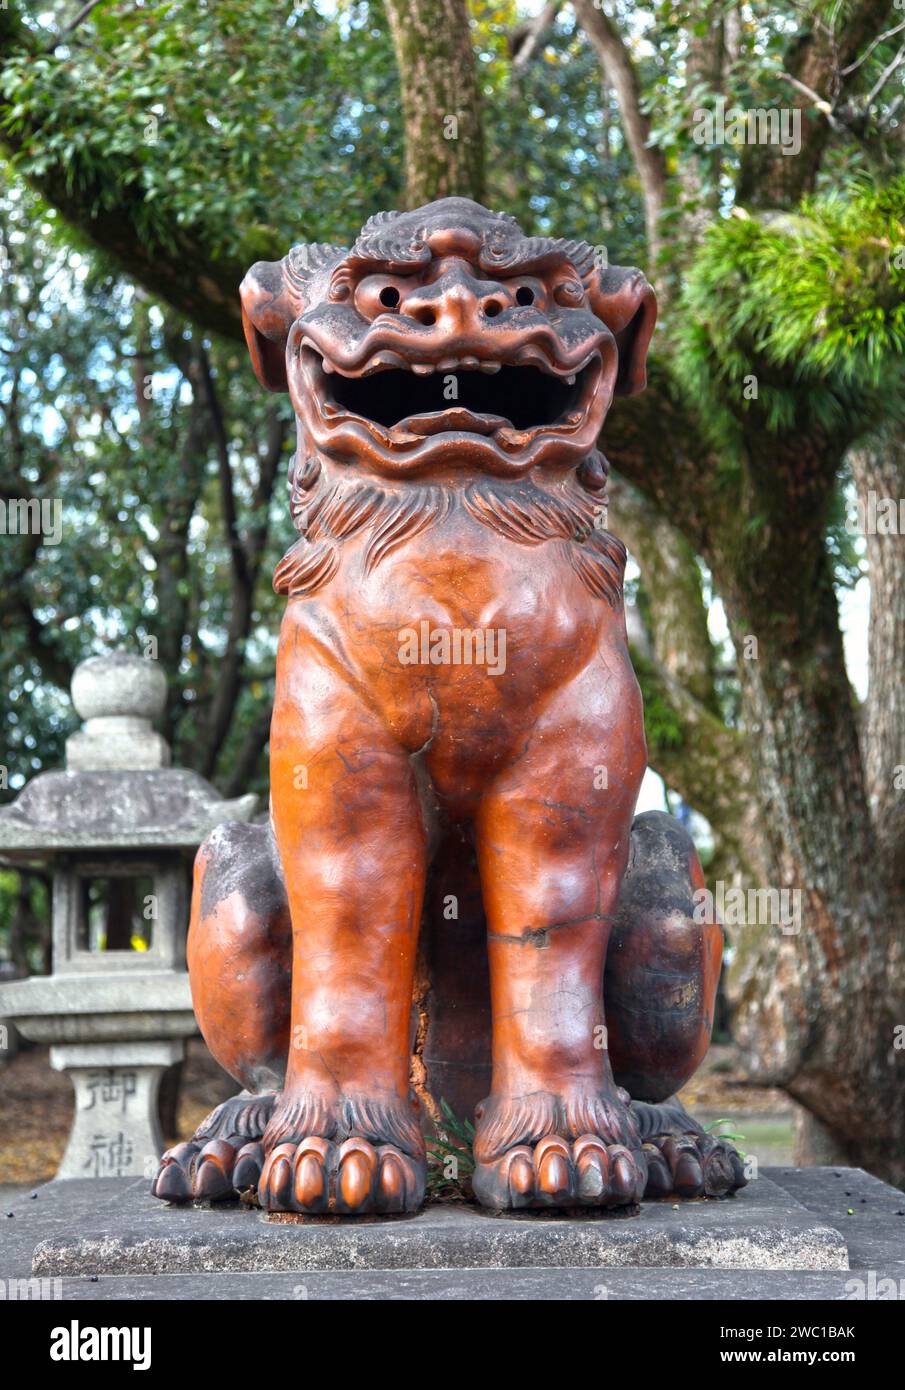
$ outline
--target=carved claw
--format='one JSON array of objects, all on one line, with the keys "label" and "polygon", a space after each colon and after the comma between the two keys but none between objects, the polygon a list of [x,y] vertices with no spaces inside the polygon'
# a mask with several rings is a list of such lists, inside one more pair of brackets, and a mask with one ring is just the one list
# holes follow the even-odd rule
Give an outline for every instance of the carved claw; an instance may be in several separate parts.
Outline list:
[{"label": "carved claw", "polygon": [[635,1205],[640,1201],[647,1179],[646,1155],[621,1145],[609,1145],[597,1135],[585,1134],[572,1142],[556,1135],[545,1136],[533,1146],[518,1144],[494,1162],[477,1164],[472,1184],[481,1204],[496,1210],[554,1207],[566,1208],[590,1206],[614,1208]]},{"label": "carved claw", "polygon": [[262,1144],[258,1141],[253,1141],[247,1143],[240,1148],[237,1155],[232,1179],[234,1188],[239,1194],[256,1190],[264,1162],[264,1152]]},{"label": "carved claw", "polygon": [[644,1147],[648,1162],[648,1180],[644,1195],[648,1198],[662,1198],[676,1196],[683,1198],[722,1197],[747,1184],[741,1157],[729,1142],[712,1135],[687,1133],[655,1136]]},{"label": "carved claw", "polygon": [[264,1152],[260,1140],[274,1107],[275,1098],[273,1093],[251,1095],[245,1092],[219,1105],[202,1122],[192,1139],[176,1145],[164,1154],[151,1188],[152,1195],[162,1200],[174,1202],[235,1200],[256,1189],[264,1162]]},{"label": "carved claw", "polygon": [[294,1211],[310,1215],[333,1213],[349,1215],[390,1214],[415,1211],[422,1205],[426,1176],[426,1164],[389,1145],[375,1146],[354,1135],[337,1146],[318,1136],[309,1136],[297,1144],[285,1143],[276,1146],[265,1160],[258,1188],[258,1202],[264,1209],[277,1212]]},{"label": "carved claw", "polygon": [[202,1144],[192,1141],[180,1143],[164,1154],[151,1188],[152,1195],[161,1200],[175,1203],[232,1200],[257,1187],[264,1160],[262,1144],[256,1141],[243,1143],[240,1139],[232,1141],[214,1139]]},{"label": "carved claw", "polygon": [[225,1140],[214,1139],[205,1144],[198,1155],[194,1177],[194,1196],[202,1200],[216,1200],[234,1196],[233,1174],[236,1155],[236,1148]]},{"label": "carved claw", "polygon": [[194,1200],[194,1186],[195,1159],[200,1150],[200,1145],[190,1142],[179,1143],[162,1156],[159,1169],[151,1188],[152,1195],[162,1200],[179,1203]]}]

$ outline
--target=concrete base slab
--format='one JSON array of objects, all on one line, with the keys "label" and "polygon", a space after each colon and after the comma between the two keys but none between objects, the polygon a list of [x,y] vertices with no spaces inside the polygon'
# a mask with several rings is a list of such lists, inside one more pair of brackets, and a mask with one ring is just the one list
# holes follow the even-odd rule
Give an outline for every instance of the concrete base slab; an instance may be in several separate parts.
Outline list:
[{"label": "concrete base slab", "polygon": [[384,1270],[106,1276],[44,1278],[44,1297],[72,1301],[306,1301],[646,1301],[697,1302],[736,1301],[793,1302],[905,1299],[905,1279],[893,1281],[887,1271],[879,1271],[871,1282],[851,1271],[770,1271],[664,1269],[629,1267],[616,1270],[577,1269],[550,1267],[529,1269]]},{"label": "concrete base slab", "polygon": [[905,1195],[855,1169],[770,1169],[735,1198],[723,1202],[646,1203],[637,1217],[492,1216],[466,1206],[430,1206],[416,1218],[277,1222],[236,1206],[169,1208],[151,1198],[144,1182],[121,1180],[56,1182],[14,1199],[0,1215],[0,1277],[48,1280],[48,1293],[19,1296],[104,1300],[126,1298],[177,1299],[549,1300],[880,1299],[905,1296]]},{"label": "concrete base slab", "polygon": [[466,1205],[431,1205],[414,1218],[275,1221],[258,1212],[234,1206],[168,1207],[156,1202],[142,1186],[127,1186],[94,1215],[84,1211],[85,1182],[66,1183],[67,1194],[82,1210],[71,1226],[39,1241],[33,1253],[33,1273],[42,1276],[85,1274],[168,1274],[210,1272],[473,1269],[501,1269],[543,1267],[610,1269],[629,1267],[770,1270],[847,1270],[848,1254],[843,1236],[770,1179],[763,1177],[732,1200],[683,1203],[645,1203],[638,1216],[492,1215]]}]

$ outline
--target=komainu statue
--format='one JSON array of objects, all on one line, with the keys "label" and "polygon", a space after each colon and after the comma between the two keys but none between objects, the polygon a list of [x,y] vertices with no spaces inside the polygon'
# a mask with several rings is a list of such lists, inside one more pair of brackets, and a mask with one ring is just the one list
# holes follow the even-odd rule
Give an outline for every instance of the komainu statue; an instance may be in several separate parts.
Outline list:
[{"label": "komainu statue", "polygon": [[[198,851],[188,953],[195,1013],[213,1055],[245,1088],[163,1158],[153,1192],[166,1201],[246,1195],[274,1213],[412,1213],[424,1200],[431,1087],[476,1115],[474,1195],[490,1209],[631,1207],[645,1197],[724,1195],[745,1182],[737,1152],[703,1131],[674,1098],[707,1051],[721,958],[721,927],[693,910],[703,879],[692,841],[676,821],[658,812],[632,819],[646,760],[641,697],[627,649],[623,604],[624,545],[605,529],[607,465],[597,446],[613,396],[641,391],[656,312],[654,293],[638,270],[601,266],[586,243],[524,235],[514,219],[460,197],[370,218],[352,248],[299,244],[281,262],[255,264],[240,288],[253,369],[267,390],[288,391],[298,419],[298,446],[290,468],[290,510],[299,536],[276,569],[274,588],[287,599],[279,646],[271,741],[271,823],[223,825]],[[435,1038],[417,1054],[423,997],[417,991],[429,925]]]}]

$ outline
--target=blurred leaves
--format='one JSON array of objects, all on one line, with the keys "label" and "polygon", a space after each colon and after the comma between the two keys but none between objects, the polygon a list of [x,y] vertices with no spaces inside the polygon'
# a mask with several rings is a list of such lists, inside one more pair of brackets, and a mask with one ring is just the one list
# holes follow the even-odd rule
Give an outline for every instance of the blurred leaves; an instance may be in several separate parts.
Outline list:
[{"label": "blurred leaves", "polygon": [[[12,791],[36,770],[62,762],[62,741],[75,723],[66,695],[69,671],[81,658],[119,646],[141,655],[152,637],[174,658],[164,664],[172,692],[168,723],[177,759],[193,765],[201,755],[204,715],[216,683],[230,610],[229,568],[211,434],[193,415],[192,352],[202,343],[201,334],[60,237],[59,219],[21,184],[11,183],[0,196],[0,238],[8,261],[0,292],[0,490],[4,498],[35,497],[60,501],[63,526],[58,546],[36,536],[3,535],[0,545],[0,631],[0,715],[4,732],[2,761],[9,769]],[[234,484],[243,528],[256,520],[252,504],[270,412],[289,406],[263,396],[238,346],[211,344],[210,352],[229,432]],[[272,536],[245,662],[254,679],[245,687],[220,765],[226,775],[248,725],[269,700],[280,606],[269,586],[270,571],[290,536],[281,470],[272,502]],[[252,784],[267,786],[262,760]]]},{"label": "blurred leaves", "polygon": [[[811,426],[826,431],[845,425],[851,436],[876,427],[879,414],[895,409],[901,392],[903,347],[905,343],[905,176],[880,187],[854,183],[846,192],[831,191],[805,201],[798,212],[725,218],[710,228],[687,275],[675,327],[675,368],[686,387],[702,404],[706,428],[719,445],[740,449],[746,428],[763,428],[772,433]],[[745,384],[756,377],[758,394],[746,400]]]}]

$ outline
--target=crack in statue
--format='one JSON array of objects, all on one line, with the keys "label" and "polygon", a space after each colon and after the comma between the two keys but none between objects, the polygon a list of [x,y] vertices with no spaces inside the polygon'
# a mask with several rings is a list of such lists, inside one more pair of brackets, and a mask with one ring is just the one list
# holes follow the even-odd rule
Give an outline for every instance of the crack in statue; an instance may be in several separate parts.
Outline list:
[{"label": "crack in statue", "polygon": [[[196,1016],[213,1055],[246,1089],[163,1158],[153,1191],[167,1201],[252,1194],[271,1212],[411,1213],[423,1202],[426,1169],[422,1121],[438,1115],[426,1076],[440,1054],[450,1077],[491,1076],[470,1101],[476,1112],[474,1194],[489,1208],[633,1206],[644,1196],[727,1194],[745,1181],[732,1146],[706,1135],[673,1097],[706,1053],[721,958],[721,927],[694,921],[693,894],[705,885],[691,840],[677,823],[658,812],[631,819],[646,760],[640,692],[628,656],[622,601],[625,548],[605,525],[607,465],[596,447],[613,396],[641,391],[656,312],[654,293],[638,270],[600,266],[585,243],[523,235],[514,219],[456,197],[415,210],[371,217],[353,247],[297,246],[280,262],[254,265],[242,285],[243,316],[254,369],[266,389],[288,391],[298,419],[298,446],[290,471],[290,508],[299,537],[276,569],[275,588],[288,598],[279,647],[271,744],[272,823],[220,827],[198,851],[188,962]],[[412,1023],[422,917],[451,963],[433,976],[432,994],[458,990],[476,1025],[423,1045],[430,1025],[421,997]],[[505,633],[506,666],[400,661],[400,632]],[[438,921],[435,886],[476,906],[460,920]]]}]

